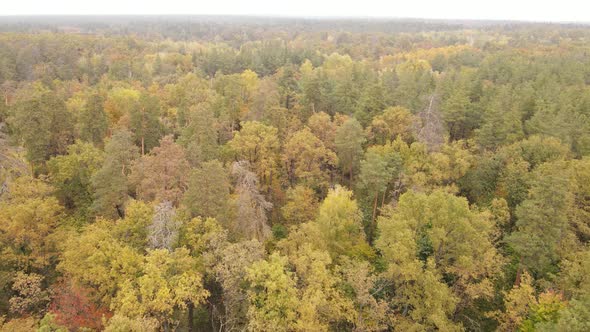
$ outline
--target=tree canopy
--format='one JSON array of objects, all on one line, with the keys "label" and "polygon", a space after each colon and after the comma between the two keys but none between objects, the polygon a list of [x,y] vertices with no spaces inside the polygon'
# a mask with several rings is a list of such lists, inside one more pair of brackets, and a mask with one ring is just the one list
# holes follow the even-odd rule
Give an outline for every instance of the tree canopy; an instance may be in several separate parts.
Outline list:
[{"label": "tree canopy", "polygon": [[38,17],[0,17],[0,331],[307,331],[590,331],[590,27],[581,24],[381,19],[172,16],[160,17]]}]

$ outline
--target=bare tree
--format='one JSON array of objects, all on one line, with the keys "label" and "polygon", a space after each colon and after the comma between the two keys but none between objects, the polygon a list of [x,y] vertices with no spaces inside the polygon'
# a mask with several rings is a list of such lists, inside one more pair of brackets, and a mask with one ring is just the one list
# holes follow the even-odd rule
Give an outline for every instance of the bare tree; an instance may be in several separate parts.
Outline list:
[{"label": "bare tree", "polygon": [[170,201],[165,201],[156,206],[152,223],[149,228],[148,242],[150,247],[153,249],[158,249],[163,248],[171,250],[178,237],[178,234],[180,225],[176,218],[176,212]]},{"label": "bare tree", "polygon": [[258,178],[254,172],[250,171],[248,161],[233,162],[231,171],[236,180],[237,206],[238,211],[237,222],[237,230],[244,233],[250,238],[254,238],[262,241],[270,235],[270,228],[267,222],[267,212],[272,209],[272,203],[268,202],[259,190],[259,182]]},{"label": "bare tree", "polygon": [[5,80],[0,86],[0,90],[2,94],[3,100],[3,102],[7,107],[10,103],[10,101],[12,97],[17,89],[17,82],[9,80]]},{"label": "bare tree", "polygon": [[27,164],[23,157],[23,149],[18,147],[14,147],[9,144],[8,138],[4,131],[5,127],[4,123],[0,121],[0,198],[3,194],[8,192],[8,183],[14,178],[26,175],[31,175],[31,170]]},{"label": "bare tree", "polygon": [[414,127],[415,135],[420,143],[425,144],[429,151],[437,151],[444,142],[444,127],[442,117],[439,108],[440,96],[435,92],[429,96],[429,101],[427,107],[422,112],[418,113],[418,120]]}]

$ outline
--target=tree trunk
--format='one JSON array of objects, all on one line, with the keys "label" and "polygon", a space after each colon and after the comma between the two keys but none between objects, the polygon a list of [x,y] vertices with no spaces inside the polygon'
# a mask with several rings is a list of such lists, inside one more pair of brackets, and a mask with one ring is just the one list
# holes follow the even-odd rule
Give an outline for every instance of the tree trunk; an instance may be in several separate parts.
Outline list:
[{"label": "tree trunk", "polygon": [[145,154],[145,146],[144,137],[142,134],[141,141],[141,153],[143,157]]},{"label": "tree trunk", "polygon": [[193,332],[194,330],[194,324],[193,319],[194,315],[193,310],[194,312],[194,305],[191,301],[188,305],[188,330],[189,332]]},{"label": "tree trunk", "polygon": [[377,204],[379,193],[377,192],[376,191],[375,195],[373,207],[372,221],[372,225],[375,222],[377,206]]},{"label": "tree trunk", "polygon": [[125,215],[124,216],[124,211],[121,205],[117,204],[116,203],[115,207],[117,211],[118,216],[122,219],[123,219]]},{"label": "tree trunk", "polygon": [[379,194],[379,192],[376,192],[375,195],[373,206],[373,211],[371,223],[370,234],[369,239],[369,243],[372,243],[373,239],[374,231],[376,227],[375,228],[375,223],[376,215],[377,205]]},{"label": "tree trunk", "polygon": [[521,281],[521,277],[523,269],[522,268],[522,260],[523,262],[522,256],[519,261],[518,268],[516,274],[515,280],[514,282],[514,286],[517,287],[520,285]]}]

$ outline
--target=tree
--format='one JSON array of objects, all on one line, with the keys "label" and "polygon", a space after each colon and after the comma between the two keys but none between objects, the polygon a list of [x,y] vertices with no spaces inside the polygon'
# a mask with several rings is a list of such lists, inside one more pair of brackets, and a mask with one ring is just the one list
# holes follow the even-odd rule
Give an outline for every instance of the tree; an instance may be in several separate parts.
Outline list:
[{"label": "tree", "polygon": [[559,260],[562,243],[562,239],[567,238],[569,230],[568,213],[573,203],[573,192],[570,169],[564,163],[556,162],[542,165],[536,170],[534,179],[527,198],[516,208],[516,231],[511,234],[507,240],[513,247],[522,260],[522,264],[530,270],[536,277],[543,277],[548,273],[554,271],[556,264]]},{"label": "tree", "polygon": [[105,327],[105,332],[121,332],[125,331],[134,332],[155,332],[159,330],[159,324],[156,318],[146,317],[131,318],[123,315],[116,314],[109,319],[108,323]]},{"label": "tree", "polygon": [[287,202],[281,209],[283,217],[285,220],[286,225],[297,225],[314,220],[317,216],[318,210],[318,202],[315,193],[312,189],[301,185],[298,185],[293,188],[289,188],[287,191]]},{"label": "tree", "polygon": [[272,203],[266,201],[264,197],[259,191],[259,185],[257,176],[249,170],[249,164],[245,161],[233,163],[231,171],[236,180],[236,185],[237,223],[234,230],[235,234],[243,234],[248,238],[263,241],[270,235],[270,228],[267,222],[267,217],[266,213],[272,208]]},{"label": "tree", "polygon": [[235,161],[243,160],[248,161],[264,184],[270,184],[275,170],[278,159],[279,142],[277,136],[278,132],[276,128],[254,121],[242,122],[242,129],[236,133],[234,137],[228,144],[233,154]]},{"label": "tree", "polygon": [[191,216],[212,217],[221,220],[227,208],[230,195],[229,189],[230,185],[227,171],[220,162],[215,160],[202,163],[201,166],[193,170],[190,175],[188,181],[188,186],[182,200],[183,204],[190,212]]},{"label": "tree", "polygon": [[26,271],[39,271],[45,275],[50,273],[50,267],[56,263],[58,253],[57,248],[58,239],[57,234],[57,228],[62,216],[63,208],[55,197],[51,196],[53,188],[41,180],[29,178],[25,176],[14,180],[8,187],[9,196],[0,201],[0,243],[3,249],[2,253],[3,257],[2,265]]},{"label": "tree", "polygon": [[395,152],[398,153],[402,161],[402,169],[400,181],[404,188],[411,188],[423,191],[431,191],[442,188],[449,192],[457,192],[456,183],[463,178],[470,169],[474,163],[473,156],[466,142],[462,141],[457,141],[439,146],[437,151],[428,152],[427,146],[419,142],[415,142],[409,145],[398,139],[391,144]]},{"label": "tree", "polygon": [[474,163],[473,156],[468,143],[461,140],[445,144],[440,147],[440,151],[431,153],[427,159],[429,159],[426,171],[428,179],[427,183],[434,189],[441,187],[447,188],[451,192],[457,192],[456,184],[470,169]]},{"label": "tree", "polygon": [[359,98],[357,101],[356,109],[354,115],[361,123],[364,126],[368,125],[374,117],[385,109],[387,105],[385,96],[385,91],[384,87],[375,75],[369,71],[368,73],[371,77],[367,79],[367,82],[360,82],[364,86],[361,91]]},{"label": "tree", "polygon": [[440,97],[435,92],[429,96],[427,105],[418,114],[418,119],[415,130],[416,131],[415,135],[418,141],[425,145],[429,151],[437,151],[441,145],[445,142],[444,126],[441,112],[439,109],[439,101]]},{"label": "tree", "polygon": [[9,142],[8,137],[0,130],[0,197],[8,192],[8,185],[13,179],[25,175],[30,175],[31,169],[23,153],[16,147],[12,146]]},{"label": "tree", "polygon": [[248,286],[243,280],[247,280],[249,273],[248,269],[252,267],[254,263],[263,259],[265,253],[261,243],[256,240],[249,240],[233,243],[227,243],[213,250],[213,255],[210,268],[216,281],[220,284],[222,290],[221,299],[218,303],[213,302],[213,318],[219,321],[219,325],[225,327],[229,330],[245,330],[249,322],[248,316],[249,308],[249,301]]},{"label": "tree", "polygon": [[321,140],[326,148],[333,150],[335,150],[335,140],[337,127],[328,114],[323,112],[319,112],[312,114],[308,120],[307,125],[310,129],[313,134]]},{"label": "tree", "polygon": [[106,113],[103,108],[104,100],[100,94],[96,93],[90,95],[85,106],[79,116],[78,130],[80,138],[97,146],[102,146],[105,137],[109,126],[109,121]]},{"label": "tree", "polygon": [[274,107],[266,110],[263,115],[262,120],[265,124],[269,125],[277,129],[278,137],[280,142],[283,143],[287,138],[292,136],[296,132],[302,128],[302,123],[299,118],[299,114],[295,110],[291,109],[291,110],[285,108],[279,107]]},{"label": "tree", "polygon": [[141,201],[131,200],[127,205],[124,219],[117,220],[112,230],[112,237],[141,252],[145,250],[148,247],[150,234],[149,229],[154,222],[155,214],[154,206]]},{"label": "tree", "polygon": [[[524,128],[527,134],[536,134],[544,136],[555,137],[570,147],[573,153],[577,155],[583,155],[588,153],[588,147],[589,137],[587,133],[590,126],[590,122],[585,112],[585,108],[588,102],[588,93],[582,89],[578,89],[567,86],[562,86],[553,81],[553,78],[545,78],[544,76],[545,81],[531,89],[531,99],[535,98],[533,102],[535,110],[529,113],[524,124]],[[523,98],[519,95],[515,94],[514,99],[518,99]]]},{"label": "tree", "polygon": [[557,277],[557,284],[567,298],[571,299],[566,308],[559,312],[559,317],[554,327],[554,330],[563,330],[582,331],[586,330],[589,324],[588,315],[588,305],[590,302],[590,283],[587,281],[590,276],[590,249],[586,246],[580,250],[569,254],[567,258],[560,263],[560,272]]},{"label": "tree", "polygon": [[497,273],[502,261],[491,241],[495,226],[487,220],[487,214],[481,214],[470,210],[466,200],[441,191],[436,191],[429,195],[410,191],[401,196],[398,205],[387,215],[380,217],[378,224],[380,234],[375,244],[382,254],[388,265],[386,275],[399,291],[394,295],[392,304],[396,310],[396,316],[404,322],[399,328],[433,328],[458,330],[461,324],[453,319],[463,310],[474,310],[478,299],[490,298],[493,294],[493,279]]},{"label": "tree", "polygon": [[187,158],[192,166],[198,166],[202,163],[218,158],[219,150],[217,126],[217,121],[208,104],[199,104],[190,109],[190,113],[189,122],[185,128],[183,128],[182,135],[179,139],[179,143],[185,147],[187,152]]},{"label": "tree", "polygon": [[72,234],[64,243],[62,258],[58,267],[59,271],[65,274],[78,284],[92,289],[93,298],[108,307],[125,281],[132,280],[140,273],[142,266],[142,256],[137,250],[124,244],[115,237],[116,230],[114,222],[100,220],[84,227],[81,232]]},{"label": "tree", "polygon": [[[337,112],[348,115],[353,114],[361,93],[361,89],[359,82],[361,74],[361,69],[352,59],[349,55],[345,54],[332,53],[327,57],[322,65],[317,71],[319,75],[320,83],[320,90],[314,93],[319,93],[322,98],[322,106],[327,108],[329,114],[333,114]],[[317,110],[324,110],[320,108]]]},{"label": "tree", "polygon": [[148,244],[151,249],[166,249],[170,252],[178,240],[179,230],[180,226],[176,216],[176,212],[171,203],[167,201],[163,201],[155,207],[155,210],[151,225],[148,228]]},{"label": "tree", "polygon": [[299,70],[301,74],[301,78],[299,83],[302,94],[301,101],[306,107],[307,114],[313,114],[317,112],[322,112],[325,110],[322,101],[322,95],[323,89],[320,89],[325,81],[321,80],[318,74],[318,70],[314,69],[314,66],[308,58],[301,65]]},{"label": "tree", "polygon": [[581,299],[588,296],[590,293],[590,289],[588,281],[590,274],[587,273],[590,271],[590,261],[587,260],[590,256],[590,250],[587,245],[584,248],[571,254],[560,263],[560,272],[557,277],[557,283],[562,291],[563,290],[567,297]]},{"label": "tree", "polygon": [[331,170],[335,167],[338,160],[335,153],[325,147],[321,141],[315,137],[306,127],[294,134],[285,144],[282,159],[286,169],[290,183],[293,184],[298,181],[312,188],[320,190],[326,190],[331,179]]},{"label": "tree", "polygon": [[499,90],[497,95],[490,104],[483,117],[483,123],[481,127],[475,131],[476,141],[483,147],[489,149],[494,149],[501,145],[515,142],[523,138],[524,135],[521,117],[517,108],[511,103],[512,98],[509,86],[504,86]]},{"label": "tree", "polygon": [[165,136],[160,142],[160,146],[155,148],[148,154],[139,159],[133,164],[130,178],[130,182],[135,185],[136,191],[139,198],[144,200],[161,202],[164,201],[170,201],[173,205],[177,206],[181,199],[187,183],[189,165],[182,147],[174,142],[172,136]]},{"label": "tree", "polygon": [[73,211],[79,211],[84,217],[92,203],[93,193],[91,180],[103,163],[103,152],[92,145],[92,143],[86,143],[79,141],[68,147],[68,154],[54,157],[47,162],[51,181],[57,190],[57,195],[64,206]]},{"label": "tree", "polygon": [[287,259],[275,253],[269,257],[268,261],[264,260],[259,262],[255,262],[251,267],[247,269],[247,275],[246,279],[250,284],[248,295],[249,306],[248,311],[248,329],[258,331],[287,331],[295,329],[297,314],[298,298],[292,273],[286,270]]},{"label": "tree", "polygon": [[401,169],[401,159],[399,155],[395,153],[391,145],[369,147],[365,153],[364,158],[360,164],[359,185],[369,196],[373,198],[371,223],[369,227],[368,237],[372,241],[374,228],[373,224],[376,218],[378,201],[380,196],[382,196],[381,205],[383,204],[388,187],[392,180],[399,177]]},{"label": "tree", "polygon": [[193,259],[186,248],[180,248],[171,252],[165,249],[150,250],[141,263],[140,277],[125,280],[120,286],[120,289],[113,301],[111,307],[119,314],[135,319],[154,317],[161,329],[168,329],[173,327],[177,324],[172,315],[175,310],[186,310],[189,303],[196,304],[202,303],[209,294],[203,287],[201,274],[195,271]]},{"label": "tree", "polygon": [[546,329],[553,329],[557,331],[565,331],[580,332],[587,331],[590,327],[590,314],[589,310],[590,306],[590,299],[586,296],[585,298],[572,300],[566,308],[559,311],[559,316],[556,322],[554,322]]},{"label": "tree", "polygon": [[367,130],[370,140],[378,144],[385,144],[394,140],[399,136],[403,140],[407,142],[411,142],[413,138],[412,128],[416,120],[412,114],[405,108],[401,107],[389,107],[382,112],[384,113],[375,116]]},{"label": "tree", "polygon": [[210,89],[210,83],[206,78],[191,72],[183,76],[179,77],[176,84],[168,84],[164,86],[163,107],[167,106],[170,109],[175,111],[178,124],[183,127],[190,127],[194,118],[194,110],[206,110],[217,97],[214,91]]},{"label": "tree", "polygon": [[252,96],[258,84],[257,74],[250,70],[246,70],[240,74],[223,75],[219,72],[215,74],[214,89],[220,96],[219,100],[221,112],[220,117],[225,123],[227,132],[231,135],[238,126],[239,122],[249,113],[249,109],[252,101]]},{"label": "tree", "polygon": [[117,131],[113,135],[107,142],[105,148],[105,158],[102,167],[94,173],[91,180],[94,191],[94,200],[92,205],[92,209],[97,215],[113,219],[124,217],[125,205],[129,196],[129,186],[128,177],[131,172],[133,162],[139,155],[138,148],[133,144],[131,134],[127,131]]},{"label": "tree", "polygon": [[246,116],[246,120],[257,121],[261,121],[265,116],[268,113],[275,109],[288,108],[281,104],[281,96],[277,82],[273,77],[266,77],[261,79],[252,96],[252,103]]},{"label": "tree", "polygon": [[449,96],[445,99],[441,105],[441,112],[449,130],[450,139],[453,140],[463,139],[467,138],[472,126],[471,119],[472,108],[471,101],[468,94],[469,91],[463,86],[458,86],[453,89]]},{"label": "tree", "polygon": [[20,271],[16,273],[13,282],[12,289],[16,294],[9,300],[10,307],[10,311],[16,314],[22,315],[39,313],[38,312],[46,306],[49,300],[49,295],[47,291],[43,289],[42,284],[44,277],[35,273],[27,274]]},{"label": "tree", "polygon": [[5,332],[25,332],[35,330],[37,323],[35,317],[28,317],[26,318],[16,318],[2,324],[0,331]]},{"label": "tree", "polygon": [[308,243],[299,247],[291,246],[281,246],[288,258],[289,265],[287,266],[297,281],[297,319],[294,329],[299,331],[322,330],[327,330],[332,326],[336,326],[352,321],[353,312],[352,303],[340,286],[343,282],[338,274],[332,270],[333,262],[328,252],[320,249],[315,249],[313,244]]},{"label": "tree", "polygon": [[[103,328],[102,320],[111,316],[106,308],[98,306],[92,301],[91,294],[91,290],[75,284],[70,280],[62,280],[54,285],[52,300],[49,306],[49,311],[48,315],[51,315],[56,325],[72,330],[88,328],[99,330]],[[48,331],[54,331],[53,329]]]},{"label": "tree", "polygon": [[348,173],[350,185],[351,183],[352,185],[353,173],[360,161],[363,151],[362,145],[364,144],[365,140],[363,130],[359,122],[352,117],[342,124],[336,131],[335,142],[336,149],[341,166],[343,174]]},{"label": "tree", "polygon": [[47,331],[63,332],[67,331],[67,328],[58,324],[55,320],[55,316],[51,313],[46,313],[43,317],[38,323],[38,331],[46,332]]},{"label": "tree", "polygon": [[379,279],[369,262],[350,259],[342,261],[340,271],[342,281],[352,292],[352,299],[355,312],[355,316],[354,325],[356,330],[363,331],[382,331],[387,329],[387,327],[393,325],[390,321],[390,310],[388,304],[385,299],[380,298],[384,286],[379,284]]},{"label": "tree", "polygon": [[504,159],[523,159],[528,165],[528,169],[532,170],[544,163],[554,161],[568,159],[571,150],[558,139],[551,137],[545,137],[534,135],[525,139],[502,148],[499,153]]},{"label": "tree", "polygon": [[493,314],[499,322],[499,330],[506,331],[514,331],[519,329],[528,316],[532,306],[537,302],[535,295],[535,290],[532,284],[532,277],[525,271],[521,276],[520,282],[513,287],[509,292],[505,292],[504,297],[505,312],[495,312]]},{"label": "tree", "polygon": [[433,22],[353,22],[346,20],[307,21],[240,19],[199,19],[168,23],[139,19],[133,25],[110,20],[106,24],[44,19],[6,24],[0,20],[0,331],[55,332],[96,330],[115,331],[376,331],[590,331],[590,28],[534,25],[510,27],[472,25],[469,29]]},{"label": "tree", "polygon": [[335,260],[341,255],[352,257],[364,258],[371,257],[373,254],[371,249],[365,240],[365,234],[363,230],[360,211],[359,210],[356,201],[352,199],[352,192],[340,186],[336,186],[336,188],[329,191],[327,196],[320,206],[318,217],[316,221],[320,236],[326,245],[331,257]]},{"label": "tree", "polygon": [[590,202],[587,197],[590,197],[590,159],[586,158],[580,160],[574,160],[572,165],[574,180],[574,208],[570,210],[571,212],[569,219],[574,231],[580,242],[587,243],[590,239]]},{"label": "tree", "polygon": [[104,102],[104,110],[110,121],[110,125],[113,127],[117,127],[122,118],[128,117],[134,112],[134,108],[137,108],[140,97],[140,92],[133,89],[117,87],[109,91]]},{"label": "tree", "polygon": [[156,97],[142,92],[135,107],[131,108],[130,113],[130,117],[129,128],[133,135],[133,138],[136,144],[140,147],[141,155],[144,155],[157,145],[162,133],[162,130],[160,120],[160,105],[159,101]]},{"label": "tree", "polygon": [[291,64],[290,64],[286,66],[285,65],[283,70],[280,71],[280,77],[278,81],[278,88],[280,95],[281,103],[286,109],[290,109],[297,105],[297,93],[299,90],[298,83],[296,77],[296,73],[297,69]]},{"label": "tree", "polygon": [[414,112],[423,109],[425,96],[432,90],[434,81],[432,75],[432,70],[429,64],[426,60],[418,59],[411,59],[396,66],[395,71],[398,81],[394,94],[395,99],[397,104],[405,107]]},{"label": "tree", "polygon": [[527,331],[543,330],[545,327],[554,325],[558,320],[561,312],[567,306],[561,294],[552,290],[548,290],[539,294],[538,299],[531,305],[531,309],[528,318],[522,324],[521,329]]},{"label": "tree", "polygon": [[66,152],[66,148],[73,140],[73,126],[64,102],[59,97],[44,86],[40,84],[33,84],[19,94],[13,110],[13,115],[9,118],[9,122],[16,132],[23,145],[27,150],[27,159],[35,166],[39,166],[46,161],[49,157]]}]

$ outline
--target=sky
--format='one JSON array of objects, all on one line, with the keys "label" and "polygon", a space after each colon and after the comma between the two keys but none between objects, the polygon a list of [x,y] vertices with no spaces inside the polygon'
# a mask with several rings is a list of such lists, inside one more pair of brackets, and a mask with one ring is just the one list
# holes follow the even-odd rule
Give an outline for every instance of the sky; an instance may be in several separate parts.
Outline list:
[{"label": "sky", "polygon": [[0,6],[0,15],[93,15],[116,14],[158,15],[171,14],[220,15],[246,15],[336,17],[377,17],[410,18],[516,20],[550,22],[590,22],[590,0],[410,0],[298,0],[292,1],[278,0],[70,0],[2,0]]}]

